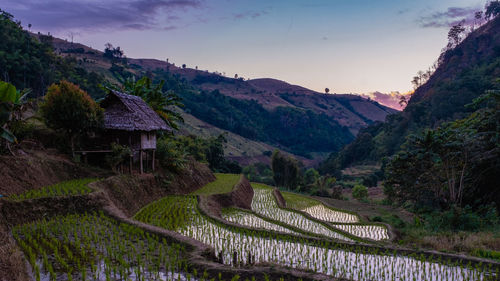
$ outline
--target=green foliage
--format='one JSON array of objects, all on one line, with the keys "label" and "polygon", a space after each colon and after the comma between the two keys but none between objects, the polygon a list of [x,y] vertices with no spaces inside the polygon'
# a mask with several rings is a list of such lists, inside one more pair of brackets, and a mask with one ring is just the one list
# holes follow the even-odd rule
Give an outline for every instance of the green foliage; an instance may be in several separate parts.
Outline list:
[{"label": "green foliage", "polygon": [[360,200],[364,200],[367,199],[368,195],[368,191],[366,187],[365,186],[361,184],[356,184],[352,190],[352,194],[353,198]]},{"label": "green foliage", "polygon": [[13,112],[16,108],[16,106],[19,106],[26,95],[22,92],[19,91],[11,84],[0,80],[0,138],[1,138],[9,142],[13,142],[18,141],[12,132],[7,128],[12,119]]},{"label": "green foliage", "polygon": [[85,179],[79,179],[61,182],[53,185],[44,187],[40,189],[33,189],[23,193],[7,197],[12,200],[19,201],[30,199],[34,199],[48,197],[69,196],[86,194],[92,191],[87,185],[92,182],[98,180],[94,178],[87,178]]},{"label": "green foliage", "polygon": [[499,219],[495,205],[489,205],[475,212],[470,206],[466,206],[463,208],[456,206],[452,206],[449,210],[442,212],[434,212],[424,215],[425,227],[434,232],[447,231],[470,231],[489,230],[498,227],[499,223]]},{"label": "green foliage", "polygon": [[[500,60],[498,44],[500,36],[497,31],[500,26],[500,22],[497,18],[485,24],[489,26],[486,32],[480,33],[482,29],[472,33],[457,47],[444,53],[439,67],[426,84],[415,91],[403,112],[387,116],[385,122],[377,122],[361,130],[352,144],[346,146],[338,153],[333,153],[321,166],[321,173],[329,173],[353,164],[371,161],[379,161],[386,156],[391,156],[398,152],[406,141],[407,136],[420,133],[427,128],[434,128],[445,122],[460,119],[469,115],[474,110],[464,106],[470,103],[476,98],[488,90],[500,90],[500,84],[498,78],[498,69],[500,69]],[[494,5],[498,5],[498,1],[493,1]],[[476,53],[478,49],[482,50],[480,54]]]},{"label": "green foliage", "polygon": [[94,97],[102,97],[104,94],[103,90],[98,87],[98,84],[105,82],[103,76],[92,72],[88,72],[84,69],[78,66],[77,61],[73,58],[63,58],[55,55],[51,44],[52,40],[51,36],[42,35],[34,36],[22,29],[20,22],[14,20],[12,15],[0,9],[0,38],[2,38],[2,44],[0,44],[0,77],[5,81],[12,83],[15,87],[24,89],[31,88],[35,96],[42,96],[46,90],[47,86],[62,79],[65,79],[79,85]]},{"label": "green foliage", "polygon": [[304,174],[304,182],[306,185],[313,184],[318,180],[319,176],[320,176],[318,171],[317,170],[313,168],[309,168]]},{"label": "green foliage", "polygon": [[273,175],[273,173],[269,166],[265,164],[258,162],[247,166],[243,168],[242,172],[249,181],[254,182],[262,183],[270,185],[274,184]]},{"label": "green foliage", "polygon": [[103,118],[103,110],[91,98],[86,92],[82,90],[76,85],[66,81],[62,81],[58,84],[54,84],[50,86],[48,91],[40,108],[43,117],[47,125],[54,129],[64,131],[70,139],[71,143],[72,151],[74,151],[74,142],[76,137],[102,126]]},{"label": "green foliage", "polygon": [[197,161],[201,162],[208,163],[212,171],[228,173],[241,173],[241,167],[235,162],[227,160],[224,156],[224,152],[223,143],[225,139],[223,135],[216,137],[212,137],[205,139],[193,135],[185,136],[179,136],[165,135],[157,140],[157,158],[159,159],[161,166],[173,172],[180,172],[190,157]]},{"label": "green foliage", "polygon": [[240,181],[241,175],[237,174],[227,174],[215,173],[216,180],[207,184],[201,188],[190,194],[196,195],[201,194],[207,195],[214,194],[219,194],[228,193],[232,191],[234,186]]},{"label": "green foliage", "polygon": [[273,173],[273,178],[276,186],[286,188],[290,190],[294,190],[298,187],[300,180],[300,172],[299,165],[296,159],[288,157],[279,151],[275,150],[272,156],[272,161],[271,165]]},{"label": "green foliage", "polygon": [[447,209],[453,205],[463,206],[468,205],[475,206],[492,202],[499,204],[498,183],[500,179],[500,141],[500,96],[499,92],[493,91],[477,100],[475,104],[487,100],[493,101],[488,107],[482,108],[473,113],[467,118],[444,124],[439,129],[429,130],[423,134],[410,136],[402,151],[392,158],[391,162],[386,166],[386,191],[388,196],[401,204],[410,203],[419,208],[437,208]]},{"label": "green foliage", "polygon": [[[189,147],[184,146],[180,141],[179,143],[179,137],[175,138],[171,136],[163,136],[157,140],[157,146],[156,155],[159,162],[162,167],[172,172],[176,172],[177,173],[183,170],[187,161],[188,152],[185,150]],[[198,159],[194,158],[199,161],[204,158]],[[197,152],[195,155],[198,156]]]},{"label": "green foliage", "polygon": [[111,154],[106,155],[106,161],[113,171],[117,172],[117,166],[129,160],[132,152],[128,146],[122,145],[116,143],[112,143],[111,146],[111,150],[112,150]]},{"label": "green foliage", "polygon": [[317,114],[311,111],[305,111],[289,107],[279,107],[269,112],[254,100],[239,100],[223,95],[217,91],[197,93],[185,89],[180,94],[188,112],[208,123],[235,133],[247,138],[284,146],[290,152],[307,156],[310,151],[330,151],[337,150],[353,138],[347,128],[343,127],[325,115]]}]

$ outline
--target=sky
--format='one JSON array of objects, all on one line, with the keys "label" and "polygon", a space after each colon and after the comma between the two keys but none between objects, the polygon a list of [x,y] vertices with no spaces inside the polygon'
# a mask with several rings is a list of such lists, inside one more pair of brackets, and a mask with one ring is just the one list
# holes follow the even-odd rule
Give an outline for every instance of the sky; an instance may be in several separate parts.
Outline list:
[{"label": "sky", "polygon": [[450,26],[464,19],[470,20],[474,12],[484,8],[486,0],[311,0],[287,0],[283,1],[263,0],[2,0],[0,8],[12,14],[26,26],[32,24],[31,31],[49,32],[55,36],[70,39],[103,51],[106,42],[122,48],[127,57],[166,59],[178,65],[184,64],[188,67],[220,72],[232,77],[236,74],[246,78],[275,78],[322,92],[327,86],[331,93],[356,93],[360,94],[406,92],[412,90],[411,79],[420,70],[425,70],[432,65],[447,42],[447,33]]}]

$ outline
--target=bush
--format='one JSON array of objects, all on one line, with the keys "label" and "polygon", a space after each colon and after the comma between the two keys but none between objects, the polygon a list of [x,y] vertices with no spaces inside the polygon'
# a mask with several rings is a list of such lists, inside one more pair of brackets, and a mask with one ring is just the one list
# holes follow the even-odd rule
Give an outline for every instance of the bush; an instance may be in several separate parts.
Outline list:
[{"label": "bush", "polygon": [[356,199],[360,200],[366,200],[368,196],[368,192],[367,188],[363,185],[362,184],[358,184],[353,188],[352,192],[352,196]]},{"label": "bush", "polygon": [[106,161],[110,167],[114,172],[117,172],[117,166],[128,160],[131,155],[131,151],[129,147],[127,146],[120,145],[112,142],[111,147],[112,152],[111,154],[106,156]]},{"label": "bush", "polygon": [[435,212],[425,215],[426,227],[432,231],[477,231],[494,228],[498,226],[499,220],[496,209],[494,205],[490,205],[481,210],[475,211],[469,206],[462,208],[455,206],[444,212]]},{"label": "bush", "polygon": [[62,81],[58,84],[53,84],[49,87],[48,91],[40,108],[43,117],[47,125],[54,129],[64,131],[67,136],[70,140],[72,151],[74,151],[74,146],[76,138],[85,133],[102,125],[103,119],[103,110],[86,92],[82,90],[76,85],[66,81]]}]

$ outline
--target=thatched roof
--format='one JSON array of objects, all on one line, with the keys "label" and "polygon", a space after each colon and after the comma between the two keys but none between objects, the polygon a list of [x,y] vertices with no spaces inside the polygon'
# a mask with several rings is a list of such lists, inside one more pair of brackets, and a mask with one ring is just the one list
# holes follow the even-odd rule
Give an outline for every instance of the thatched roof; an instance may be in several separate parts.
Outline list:
[{"label": "thatched roof", "polygon": [[126,94],[115,91],[110,91],[106,98],[101,103],[101,107],[105,108],[104,117],[104,128],[109,129],[131,131],[147,131],[166,130],[170,131],[171,129],[160,116],[147,105],[140,97]]}]

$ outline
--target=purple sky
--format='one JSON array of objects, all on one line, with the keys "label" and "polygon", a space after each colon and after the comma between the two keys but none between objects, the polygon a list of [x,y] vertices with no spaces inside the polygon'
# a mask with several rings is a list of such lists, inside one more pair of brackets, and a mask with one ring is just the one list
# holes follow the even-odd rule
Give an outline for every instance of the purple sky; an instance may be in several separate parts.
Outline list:
[{"label": "purple sky", "polygon": [[23,25],[32,24],[32,31],[50,32],[58,37],[69,38],[73,35],[74,40],[102,50],[107,42],[122,48],[127,57],[167,59],[179,65],[184,63],[193,68],[197,66],[204,70],[224,72],[231,77],[236,73],[246,78],[270,77],[307,87],[322,92],[326,86],[333,93],[406,92],[412,89],[410,81],[417,71],[427,69],[436,59],[447,41],[447,32],[450,25],[470,16],[485,6],[486,0],[422,0],[418,1],[400,0],[302,0],[273,1],[252,0],[40,0],[3,0],[0,7],[22,21]]}]

